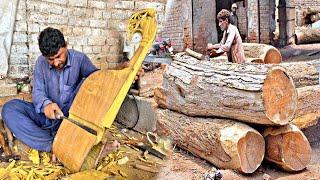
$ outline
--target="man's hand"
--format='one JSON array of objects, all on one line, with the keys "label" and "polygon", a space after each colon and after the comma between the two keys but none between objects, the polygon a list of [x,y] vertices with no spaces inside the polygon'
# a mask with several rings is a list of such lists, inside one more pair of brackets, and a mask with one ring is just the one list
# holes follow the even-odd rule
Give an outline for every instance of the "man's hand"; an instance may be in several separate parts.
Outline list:
[{"label": "man's hand", "polygon": [[220,48],[220,44],[214,44],[208,43],[207,48],[208,50],[215,49],[219,49]]},{"label": "man's hand", "polygon": [[138,80],[141,78],[139,77],[142,77],[145,73],[143,68],[140,68],[138,72],[137,71],[137,75],[136,75],[134,80],[133,83]]},{"label": "man's hand", "polygon": [[63,113],[59,107],[56,103],[52,103],[48,104],[44,109],[44,112],[45,116],[49,119],[56,119],[55,115],[56,113],[62,116],[63,116]]}]

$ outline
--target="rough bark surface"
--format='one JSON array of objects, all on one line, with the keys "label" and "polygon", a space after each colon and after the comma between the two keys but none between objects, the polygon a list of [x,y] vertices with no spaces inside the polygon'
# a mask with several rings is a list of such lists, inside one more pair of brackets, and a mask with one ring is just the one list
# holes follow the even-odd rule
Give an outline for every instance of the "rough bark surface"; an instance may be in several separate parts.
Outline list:
[{"label": "rough bark surface", "polygon": [[156,109],[157,125],[157,133],[162,135],[171,137],[178,146],[212,163],[220,168],[236,169],[244,173],[252,173],[259,167],[263,159],[265,150],[265,143],[263,137],[254,129],[242,123],[225,119],[200,118],[188,116],[171,111],[170,110]]},{"label": "rough bark surface", "polygon": [[298,103],[297,108],[294,119],[293,119],[292,123],[296,125],[300,129],[305,129],[309,127],[317,124],[318,120],[320,117],[320,85],[315,85],[317,86],[309,86],[298,88],[297,87],[298,97]]},{"label": "rough bark surface", "polygon": [[319,84],[319,73],[317,70],[317,61],[309,61],[305,62],[297,62],[285,63],[281,63],[280,66],[284,67],[289,76],[291,76],[293,80],[296,87],[296,88],[301,87],[307,86],[311,86]]},{"label": "rough bark surface", "polygon": [[199,61],[192,57],[178,54],[164,75],[164,82],[161,88],[155,88],[155,99],[160,107],[169,109],[180,112],[192,116],[201,116],[210,117],[215,116],[235,119],[247,122],[261,124],[287,124],[293,117],[297,101],[297,95],[292,81],[280,67],[262,64],[215,63],[210,61]]},{"label": "rough bark surface", "polygon": [[304,134],[296,126],[292,124],[287,124],[289,125],[278,127],[270,127],[265,130],[263,134],[265,138],[266,147],[266,151],[265,158],[269,161],[275,164],[285,170],[290,171],[299,171],[303,169],[310,163],[311,157],[312,152],[310,144]]},{"label": "rough bark surface", "polygon": [[295,39],[295,43],[298,44],[304,44],[315,43],[320,42],[320,29],[315,29],[304,27],[298,27],[296,28]]},{"label": "rough bark surface", "polygon": [[138,82],[139,86],[139,96],[144,97],[153,97],[154,93],[154,89],[157,87],[160,87],[163,82],[163,77],[164,69],[160,68],[158,68],[151,71],[147,72],[141,77],[140,77]]}]

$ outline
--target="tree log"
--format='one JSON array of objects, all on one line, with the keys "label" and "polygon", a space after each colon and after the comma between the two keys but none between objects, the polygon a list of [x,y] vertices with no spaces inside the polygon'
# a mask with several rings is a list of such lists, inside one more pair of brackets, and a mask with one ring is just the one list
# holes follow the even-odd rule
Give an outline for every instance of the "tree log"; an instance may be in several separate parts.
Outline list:
[{"label": "tree log", "polygon": [[306,27],[297,27],[295,31],[295,43],[298,44],[307,44],[320,42],[320,29],[314,29]]},{"label": "tree log", "polygon": [[[247,63],[269,64],[279,64],[281,61],[282,63],[282,56],[279,50],[276,48],[270,45],[253,43],[243,43],[244,51],[246,60],[244,61]],[[222,55],[224,56],[221,56],[213,58],[215,60],[221,62],[228,62],[228,59],[226,55]]]},{"label": "tree log", "polygon": [[297,62],[285,63],[281,63],[280,66],[284,67],[289,76],[291,76],[293,80],[296,87],[299,88],[297,87],[311,86],[319,84],[319,73],[316,68],[317,66],[316,61],[311,61],[313,62]]},{"label": "tree log", "polygon": [[196,58],[200,60],[204,58],[204,55],[200,53],[194,51],[188,48],[186,48],[185,52],[189,55]]},{"label": "tree log", "polygon": [[161,135],[171,137],[178,146],[212,163],[216,166],[220,168],[236,169],[243,173],[253,173],[260,165],[263,159],[265,151],[265,143],[261,134],[249,126],[242,123],[224,119],[216,119],[193,117],[188,116],[171,111],[170,110],[156,109],[157,125],[157,133]]},{"label": "tree log", "polygon": [[272,65],[258,64],[215,63],[208,61],[200,61],[189,56],[177,55],[174,60],[164,75],[164,82],[161,88],[155,88],[155,100],[159,106],[165,108],[180,112],[192,116],[203,116],[207,117],[214,116],[235,119],[247,122],[261,124],[276,124],[283,125],[288,123],[293,118],[297,103],[297,92],[291,79],[281,67]]},{"label": "tree log", "polygon": [[[265,44],[251,43],[243,43],[244,50],[246,59],[250,59],[254,58],[263,60],[262,64],[263,63],[268,64],[279,64],[282,60],[282,56],[278,49],[270,45]],[[254,61],[252,62],[261,63],[261,61],[260,61]]]},{"label": "tree log", "polygon": [[299,129],[305,129],[309,127],[317,124],[318,120],[319,117],[320,119],[320,85],[315,85],[317,86],[309,86],[298,88],[297,87],[298,97],[298,103],[297,108],[294,119],[293,119],[292,123],[296,125]]},{"label": "tree log", "polygon": [[167,66],[161,66],[161,68],[158,68],[151,71],[145,72],[145,74],[139,78],[138,84],[139,88],[139,96],[144,97],[153,97],[155,88],[161,86],[161,85],[163,82],[163,74],[166,67]]},{"label": "tree log", "polygon": [[266,147],[266,151],[265,158],[269,161],[276,164],[283,169],[289,171],[298,171],[303,169],[310,163],[312,150],[310,145],[307,139],[303,133],[295,125],[289,124],[288,125],[279,127],[270,127],[265,130],[263,134],[265,138]]}]

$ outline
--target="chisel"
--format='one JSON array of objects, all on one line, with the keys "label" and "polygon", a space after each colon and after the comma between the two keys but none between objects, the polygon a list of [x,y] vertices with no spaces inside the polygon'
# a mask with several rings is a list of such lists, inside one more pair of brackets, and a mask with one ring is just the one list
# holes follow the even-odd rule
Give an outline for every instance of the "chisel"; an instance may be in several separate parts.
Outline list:
[{"label": "chisel", "polygon": [[94,135],[97,135],[97,131],[91,128],[86,126],[75,120],[64,116],[57,113],[55,113],[56,120],[57,119],[61,120],[65,119],[81,128]]}]

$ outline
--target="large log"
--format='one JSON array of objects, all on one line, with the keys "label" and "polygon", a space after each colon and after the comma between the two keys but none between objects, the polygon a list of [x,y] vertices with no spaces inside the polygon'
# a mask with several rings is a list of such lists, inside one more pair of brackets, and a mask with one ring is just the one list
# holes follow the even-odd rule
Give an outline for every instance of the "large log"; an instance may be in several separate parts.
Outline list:
[{"label": "large log", "polygon": [[173,62],[164,75],[164,82],[161,88],[155,88],[155,100],[159,106],[165,108],[180,112],[192,116],[207,116],[205,117],[215,116],[235,119],[247,122],[261,124],[274,124],[283,125],[288,123],[293,118],[297,103],[297,93],[292,81],[281,67],[263,64],[245,64],[223,63],[216,63],[208,61],[200,61],[188,56],[183,55],[175,57]]},{"label": "large log", "polygon": [[306,27],[297,27],[295,30],[295,43],[298,44],[305,44],[316,43],[320,42],[320,29],[314,29]]},{"label": "large log", "polygon": [[[281,62],[282,60],[282,56],[279,50],[271,45],[254,43],[243,43],[244,50],[246,59],[251,60],[250,62],[264,63],[267,64],[277,64]],[[252,61],[252,58],[255,58],[263,60],[263,62],[257,61]]]},{"label": "large log", "polygon": [[151,71],[145,72],[145,74],[141,77],[140,77],[138,82],[139,90],[139,96],[144,97],[153,97],[155,88],[161,86],[161,85],[163,82],[163,72],[165,71],[166,67],[166,65],[162,65],[161,68],[158,68]]},{"label": "large log", "polygon": [[[243,43],[245,58],[246,58],[245,62],[248,63],[270,64],[278,64],[282,62],[282,56],[279,50],[272,46],[271,45],[254,43]],[[228,62],[228,59],[226,55],[221,55],[223,56],[220,56],[212,58],[214,61],[221,62]]]},{"label": "large log", "polygon": [[293,80],[296,87],[299,88],[297,87],[311,86],[319,84],[319,73],[317,70],[317,61],[308,61],[306,62],[297,62],[285,63],[281,63],[280,66],[284,67],[289,76],[291,76]]},{"label": "large log", "polygon": [[279,127],[270,127],[265,130],[263,134],[265,138],[266,147],[266,151],[265,158],[269,161],[275,164],[285,170],[290,171],[298,171],[303,169],[310,163],[312,150],[310,144],[304,134],[295,125],[289,124],[288,125]]},{"label": "large log", "polygon": [[296,125],[300,129],[305,129],[309,127],[317,124],[318,120],[320,117],[320,85],[315,85],[317,86],[309,86],[298,88],[297,87],[298,97],[298,103],[297,108],[294,119],[293,119],[292,123]]},{"label": "large log", "polygon": [[157,124],[157,133],[161,135],[171,137],[178,146],[189,151],[194,154],[212,163],[219,168],[235,169],[243,173],[253,173],[260,165],[263,159],[265,151],[265,143],[261,134],[249,126],[242,123],[224,119],[218,119],[191,117],[168,110],[158,109],[156,110]]}]

